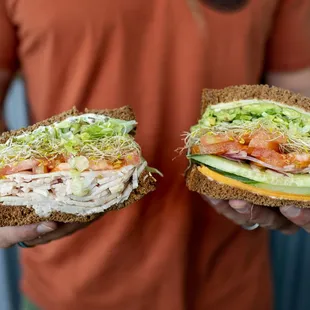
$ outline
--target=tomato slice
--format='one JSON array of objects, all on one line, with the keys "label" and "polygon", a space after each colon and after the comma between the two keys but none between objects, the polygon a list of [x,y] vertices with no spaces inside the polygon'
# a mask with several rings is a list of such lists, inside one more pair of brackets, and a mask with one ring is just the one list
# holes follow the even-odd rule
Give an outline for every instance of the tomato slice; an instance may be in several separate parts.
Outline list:
[{"label": "tomato slice", "polygon": [[68,164],[70,163],[59,163],[58,165],[54,166],[55,167],[51,169],[51,172],[68,171],[72,169],[70,165]]},{"label": "tomato slice", "polygon": [[201,154],[201,147],[199,145],[195,145],[191,147],[191,154]]},{"label": "tomato slice", "polygon": [[102,160],[98,161],[90,161],[89,164],[89,169],[94,171],[107,170],[113,170],[113,166],[110,164],[105,160]]},{"label": "tomato slice", "polygon": [[201,145],[199,146],[197,145],[193,146],[191,150],[192,154],[210,154],[219,155],[232,151],[236,152],[247,149],[246,148],[243,144],[242,144],[234,140],[233,136],[228,133],[229,134],[207,134],[201,137],[200,139]]},{"label": "tomato slice", "polygon": [[207,145],[201,146],[200,150],[200,154],[210,154],[219,155],[224,154],[228,152],[235,152],[247,150],[247,147],[235,141],[231,141],[229,142],[225,142]]},{"label": "tomato slice", "polygon": [[134,153],[127,154],[125,157],[125,163],[128,165],[135,165],[133,166],[139,165],[141,161],[141,157],[140,156],[137,152],[132,152]]},{"label": "tomato slice", "polygon": [[207,134],[201,137],[200,140],[202,146],[207,146],[211,144],[215,144],[220,143],[233,141],[234,139],[228,135],[226,134],[215,134],[209,133],[211,134]]},{"label": "tomato slice", "polygon": [[251,156],[255,157],[264,162],[270,165],[283,168],[283,167],[288,165],[290,162],[285,154],[281,154],[278,152],[274,150],[259,148],[251,148],[250,151]]},{"label": "tomato slice", "polygon": [[39,163],[37,160],[27,159],[28,160],[21,161],[21,162],[14,165],[8,166],[6,166],[0,170],[0,175],[8,175],[25,171],[34,170],[32,169],[39,165]]},{"label": "tomato slice", "polygon": [[310,154],[306,153],[291,153],[287,154],[287,157],[290,163],[290,164],[294,165],[297,169],[302,169],[308,167],[310,164]]},{"label": "tomato slice", "polygon": [[69,158],[64,156],[65,155],[58,155],[58,156],[52,159],[49,159],[43,158],[39,160],[40,164],[41,165],[45,166],[49,169],[47,170],[52,170],[56,168],[56,167],[62,163],[66,163],[67,162]]},{"label": "tomato slice", "polygon": [[250,142],[252,138],[251,134],[249,133],[243,133],[238,139],[238,141],[239,143],[248,145]]},{"label": "tomato slice", "polygon": [[273,151],[279,152],[279,145],[286,142],[286,138],[278,134],[272,133],[268,133],[267,131],[263,130],[258,130],[253,134],[249,143],[249,147],[252,148],[261,148],[271,150],[275,150]]}]

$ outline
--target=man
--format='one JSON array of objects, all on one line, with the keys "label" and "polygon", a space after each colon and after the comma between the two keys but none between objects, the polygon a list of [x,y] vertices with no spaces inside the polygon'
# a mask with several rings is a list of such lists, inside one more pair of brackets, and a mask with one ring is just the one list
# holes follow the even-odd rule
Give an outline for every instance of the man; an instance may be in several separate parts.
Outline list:
[{"label": "man", "polygon": [[300,226],[310,231],[310,212],[289,206],[281,209],[282,214],[238,201],[206,201],[186,190],[182,173],[186,167],[186,158],[171,159],[175,157],[175,149],[182,145],[180,134],[196,122],[199,114],[200,93],[203,87],[218,88],[230,85],[258,83],[266,69],[268,83],[310,94],[310,0],[242,0],[238,1],[184,0],[68,0],[64,1],[18,0],[0,0],[0,95],[2,100],[16,70],[21,67],[26,83],[32,118],[34,122],[75,106],[79,108],[111,108],[129,104],[134,108],[139,122],[138,140],[148,161],[166,175],[159,183],[157,191],[136,204],[117,212],[112,212],[86,227],[79,224],[44,223],[22,227],[6,227],[0,229],[0,247],[8,247],[20,242],[27,246],[45,244],[22,251],[23,276],[22,285],[24,294],[33,309],[56,310],[106,309],[113,310],[195,310],[210,309],[271,310],[271,286],[270,282],[267,231],[261,228],[251,231],[244,230],[241,225],[250,226],[257,223],[264,227],[292,233]]}]

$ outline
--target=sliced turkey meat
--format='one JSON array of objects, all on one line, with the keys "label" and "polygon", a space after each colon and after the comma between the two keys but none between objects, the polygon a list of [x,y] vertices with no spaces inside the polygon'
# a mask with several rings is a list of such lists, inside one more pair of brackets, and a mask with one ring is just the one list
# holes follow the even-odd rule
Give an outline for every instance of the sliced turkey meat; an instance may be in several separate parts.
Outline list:
[{"label": "sliced turkey meat", "polygon": [[86,171],[76,175],[68,171],[62,171],[43,174],[30,174],[18,173],[9,175],[4,179],[0,179],[0,201],[6,205],[15,206],[29,206],[33,207],[39,216],[47,216],[54,211],[59,211],[79,215],[87,215],[104,211],[112,206],[123,202],[127,200],[134,189],[138,187],[138,178],[145,169],[147,164],[144,160],[140,165],[136,166],[131,165],[125,166],[117,170],[97,171]]}]

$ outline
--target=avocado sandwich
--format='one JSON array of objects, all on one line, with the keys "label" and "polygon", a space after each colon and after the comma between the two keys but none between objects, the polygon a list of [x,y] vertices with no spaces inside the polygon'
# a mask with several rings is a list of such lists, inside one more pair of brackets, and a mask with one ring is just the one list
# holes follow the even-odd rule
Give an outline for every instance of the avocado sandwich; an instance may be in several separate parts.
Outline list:
[{"label": "avocado sandwich", "polygon": [[204,89],[202,95],[202,114],[198,124],[192,127],[186,135],[185,142],[190,166],[186,175],[187,185],[189,189],[214,198],[226,200],[235,199],[245,200],[253,204],[278,207],[290,204],[300,207],[310,207],[310,99],[283,89],[261,85],[243,85],[228,87],[221,90]]},{"label": "avocado sandwich", "polygon": [[122,208],[138,200],[155,189],[155,180],[151,173],[156,170],[148,167],[147,162],[143,159],[139,145],[134,141],[134,134],[137,123],[130,107],[124,107],[119,109],[109,110],[87,110],[80,112],[74,108],[67,112],[63,113],[24,129],[3,133],[0,138],[0,226],[9,226],[29,224],[44,221],[73,222],[87,222],[108,211]]}]

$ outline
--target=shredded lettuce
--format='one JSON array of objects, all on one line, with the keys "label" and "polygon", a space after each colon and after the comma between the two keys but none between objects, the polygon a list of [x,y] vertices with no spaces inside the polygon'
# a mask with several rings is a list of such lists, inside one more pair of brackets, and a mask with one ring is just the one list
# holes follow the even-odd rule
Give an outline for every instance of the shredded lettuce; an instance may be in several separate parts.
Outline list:
[{"label": "shredded lettuce", "polygon": [[136,121],[125,121],[94,114],[85,114],[80,116],[71,117],[63,121],[47,126],[42,126],[31,132],[9,138],[6,143],[0,145],[0,167],[17,163],[24,160],[33,158],[40,159],[53,159],[60,155],[71,157],[73,155],[79,158],[74,164],[78,170],[85,168],[86,162],[82,160],[83,157],[92,160],[102,160],[115,161],[124,158],[126,155],[134,152],[140,154],[140,147],[134,140],[130,133],[136,126]]},{"label": "shredded lettuce", "polygon": [[278,136],[285,136],[288,141],[280,146],[283,152],[310,152],[310,114],[305,112],[300,111],[281,104],[256,100],[255,104],[250,102],[246,104],[238,102],[227,104],[230,108],[224,108],[225,104],[221,105],[221,109],[216,106],[209,106],[198,123],[198,124],[192,127],[189,133],[186,133],[185,142],[188,148],[195,144],[199,144],[200,137],[206,134],[233,133],[236,137],[251,133],[258,129],[263,129],[274,134],[275,138]]}]

